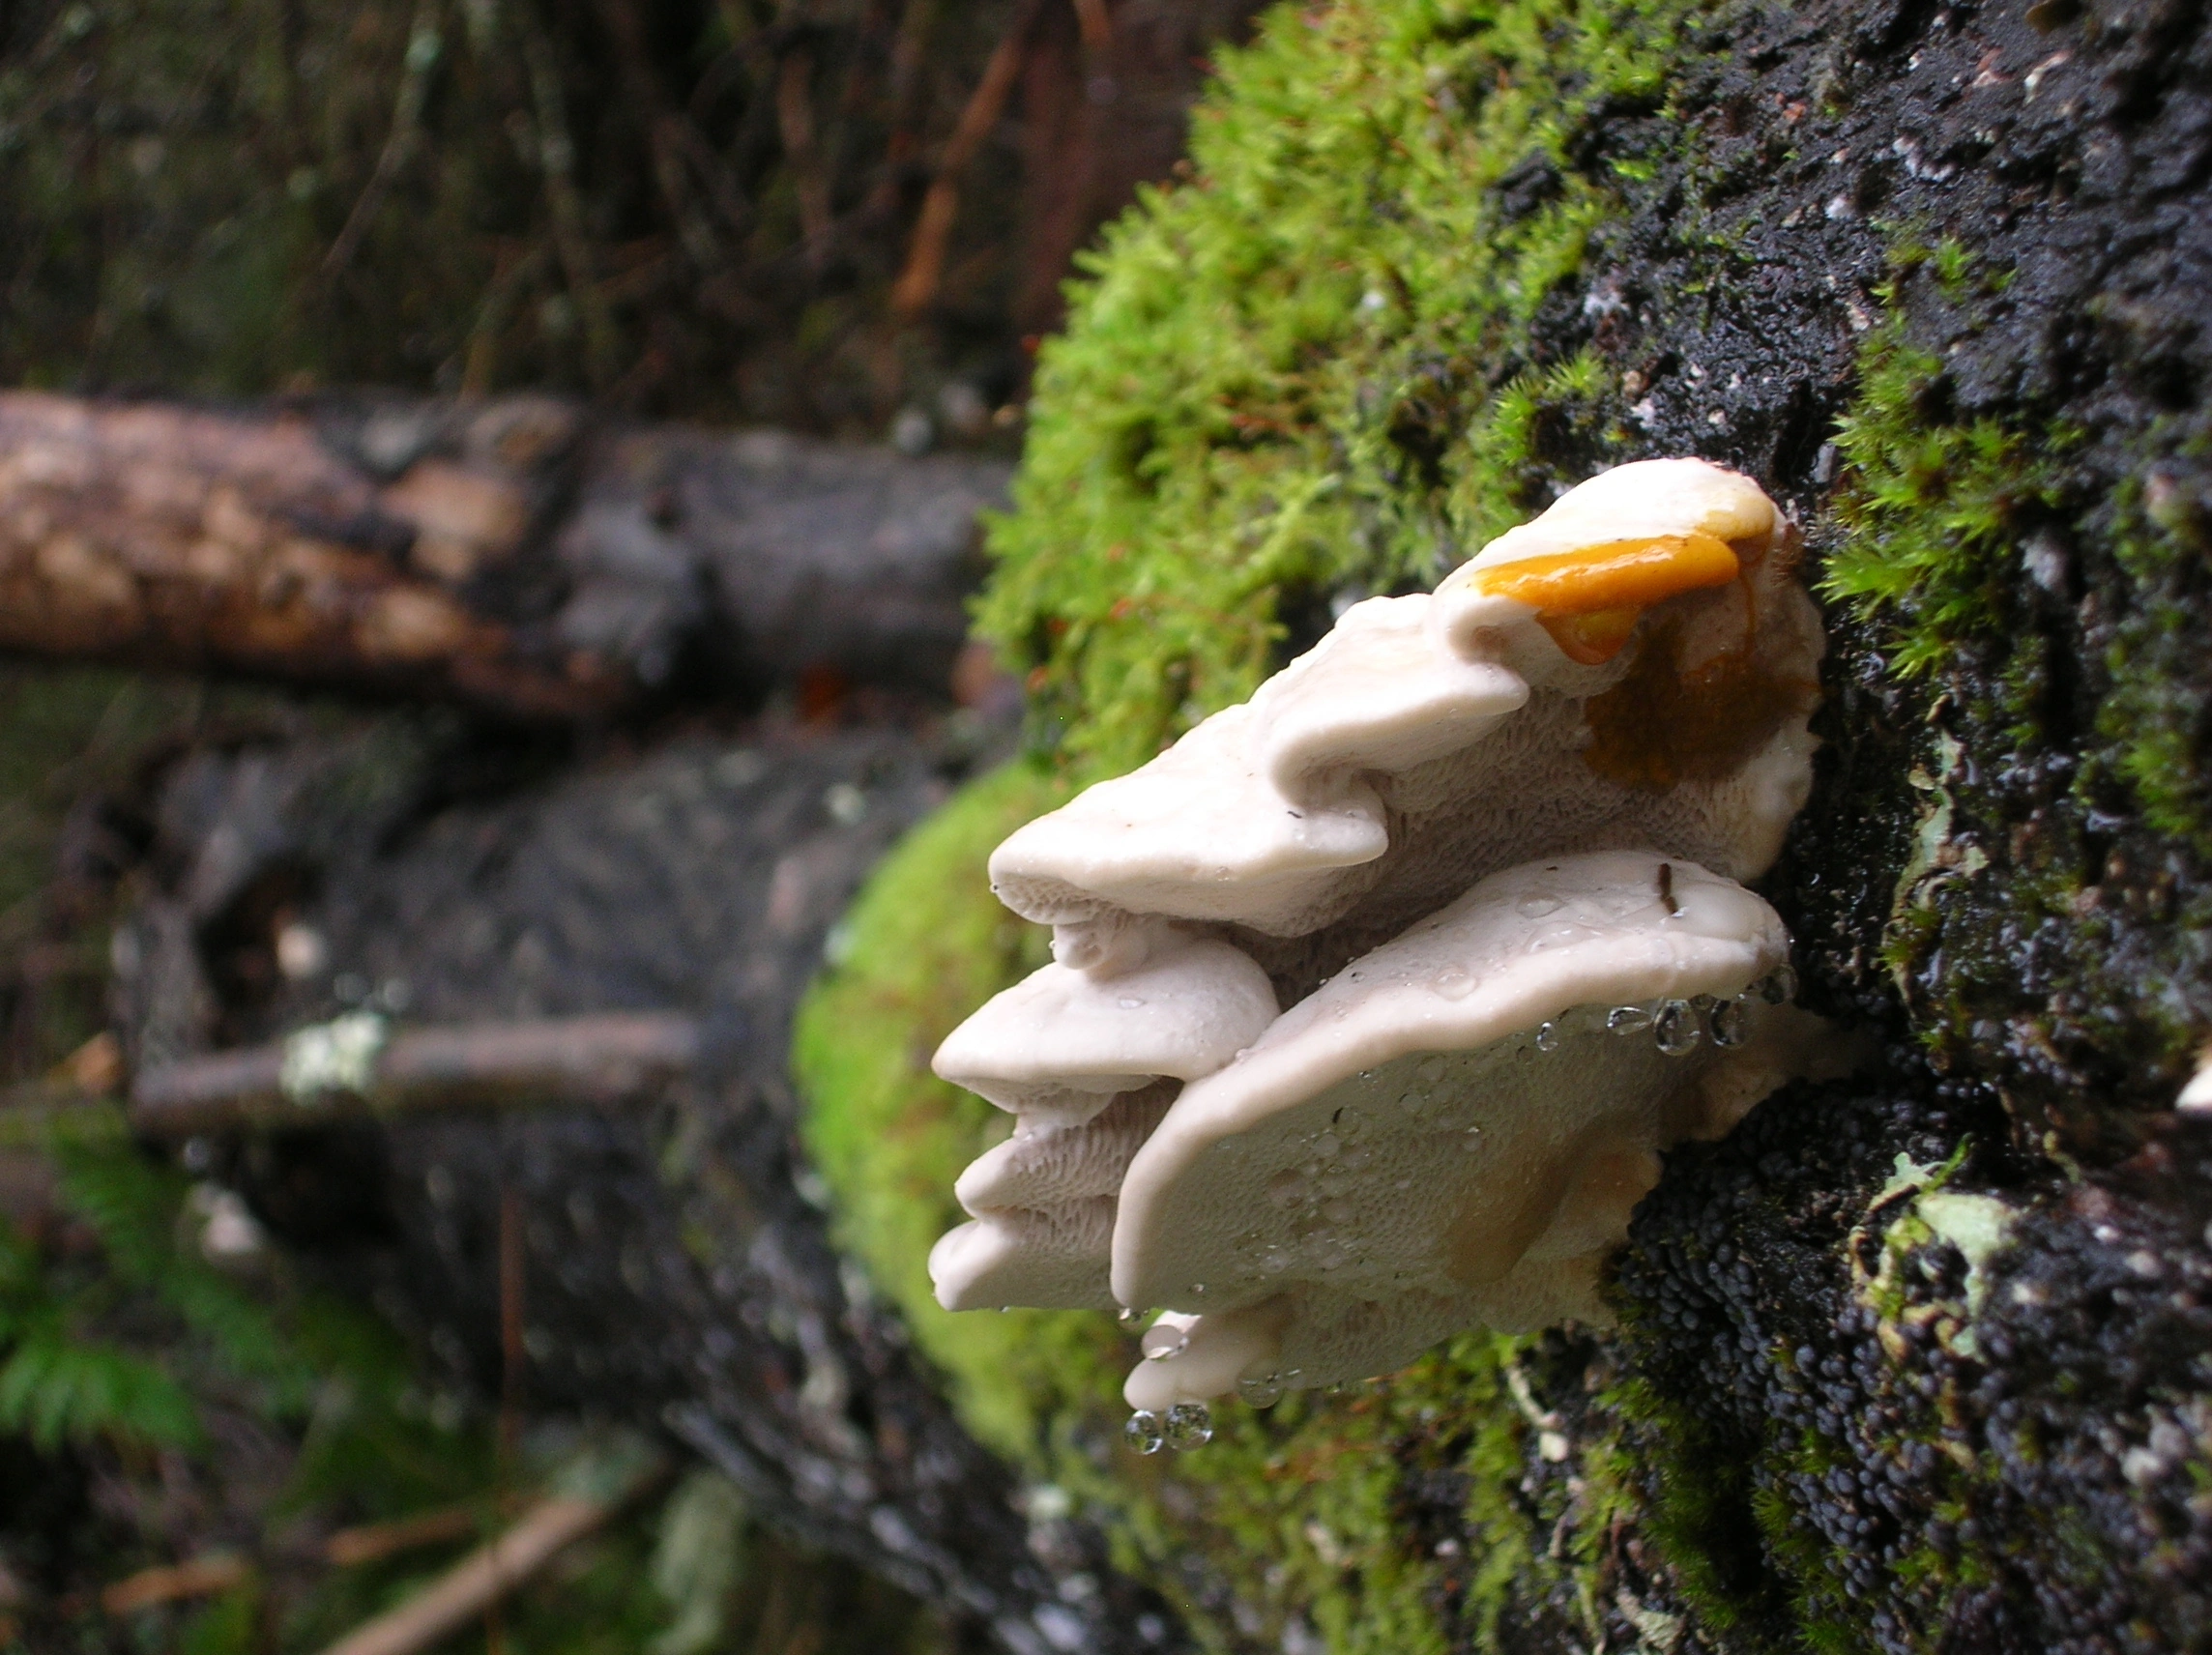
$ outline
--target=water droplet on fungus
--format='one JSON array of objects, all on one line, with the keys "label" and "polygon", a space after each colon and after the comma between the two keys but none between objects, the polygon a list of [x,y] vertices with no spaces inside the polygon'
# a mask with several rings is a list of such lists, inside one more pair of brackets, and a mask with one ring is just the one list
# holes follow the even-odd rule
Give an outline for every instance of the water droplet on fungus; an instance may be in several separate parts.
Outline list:
[{"label": "water droplet on fungus", "polygon": [[1701,1020],[1688,1002],[1680,1000],[1671,1000],[1662,1003],[1653,1024],[1653,1032],[1658,1051],[1669,1057],[1686,1056],[1697,1048],[1703,1037]]},{"label": "water droplet on fungus", "polygon": [[1125,1439],[1138,1454],[1150,1455],[1159,1451],[1166,1439],[1159,1414],[1148,1409],[1140,1409],[1133,1413],[1124,1427]]},{"label": "water droplet on fungus", "polygon": [[1283,1394],[1283,1388],[1277,1375],[1271,1373],[1264,1376],[1240,1379],[1238,1386],[1239,1397],[1249,1406],[1255,1408],[1266,1408],[1278,1402]]},{"label": "water droplet on fungus", "polygon": [[1434,993],[1447,1000],[1461,1000],[1475,989],[1477,979],[1473,974],[1461,968],[1451,967],[1438,973],[1432,980],[1431,986]]},{"label": "water droplet on fungus", "polygon": [[1213,1433],[1209,1409],[1206,1404],[1197,1402],[1177,1403],[1168,1411],[1165,1422],[1165,1438],[1169,1446],[1179,1451],[1189,1452],[1203,1446],[1211,1439]]}]

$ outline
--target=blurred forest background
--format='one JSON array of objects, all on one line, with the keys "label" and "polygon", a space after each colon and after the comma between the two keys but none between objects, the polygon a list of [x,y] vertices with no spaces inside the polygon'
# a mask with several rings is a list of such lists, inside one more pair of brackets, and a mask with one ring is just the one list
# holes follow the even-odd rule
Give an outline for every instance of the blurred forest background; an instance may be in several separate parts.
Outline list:
[{"label": "blurred forest background", "polygon": [[[516,389],[571,395],[605,416],[776,427],[830,438],[1012,454],[1034,339],[1059,318],[1061,283],[1100,222],[1175,166],[1209,46],[1244,29],[1249,0],[0,0],[0,384],[67,393],[309,404],[332,388],[374,387],[469,401]],[[184,751],[361,730],[364,707],[245,683],[14,660],[0,671],[0,1646],[61,1650],[306,1650],[422,1590],[473,1546],[582,1488],[616,1515],[527,1592],[476,1617],[455,1646],[506,1650],[923,1651],[957,1637],[933,1609],[754,1524],[728,1482],[666,1469],[640,1441],[528,1418],[437,1379],[379,1316],[297,1270],[198,1166],[133,1147],[103,1096],[122,1076],[105,1006],[115,915],[149,881],[156,782]],[[630,737],[605,731],[555,740],[557,762]]]}]

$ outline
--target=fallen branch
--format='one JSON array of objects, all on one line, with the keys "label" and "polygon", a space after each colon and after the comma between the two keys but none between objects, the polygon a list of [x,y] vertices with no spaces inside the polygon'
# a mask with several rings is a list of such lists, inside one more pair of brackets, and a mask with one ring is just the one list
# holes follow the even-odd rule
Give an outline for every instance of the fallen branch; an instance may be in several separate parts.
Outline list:
[{"label": "fallen branch", "polygon": [[528,1581],[563,1551],[599,1527],[656,1480],[665,1463],[657,1455],[629,1454],[620,1467],[600,1476],[601,1488],[564,1494],[538,1503],[504,1533],[470,1554],[420,1594],[360,1627],[326,1650],[323,1655],[417,1655],[471,1622]]},{"label": "fallen branch", "polygon": [[142,1073],[131,1090],[131,1122],[137,1130],[175,1137],[252,1125],[300,1125],[346,1115],[417,1113],[440,1109],[516,1103],[609,1103],[634,1094],[696,1062],[702,1045],[698,1027],[690,1018],[665,1013],[615,1013],[521,1023],[422,1028],[389,1032],[375,1014],[358,1013],[303,1031],[278,1044],[182,1060]]},{"label": "fallen branch", "polygon": [[474,404],[337,397],[227,412],[0,391],[0,650],[156,669],[219,670],[460,702],[514,718],[597,720],[674,682],[687,661],[692,693],[753,695],[825,667],[859,684],[898,684],[941,693],[965,631],[975,512],[1002,500],[1005,464],[946,454],[913,460],[880,449],[674,426],[594,427],[579,407],[527,395]]}]

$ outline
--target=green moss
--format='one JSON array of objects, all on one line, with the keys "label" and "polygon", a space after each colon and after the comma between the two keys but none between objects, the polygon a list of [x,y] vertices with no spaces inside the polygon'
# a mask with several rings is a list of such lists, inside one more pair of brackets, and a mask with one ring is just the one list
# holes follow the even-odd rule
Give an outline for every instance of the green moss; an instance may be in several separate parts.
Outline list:
[{"label": "green moss", "polygon": [[[1273,663],[1291,614],[1323,598],[1424,585],[1526,511],[1554,462],[1579,463],[1613,440],[1595,406],[1603,372],[1592,357],[1531,369],[1530,325],[1547,293],[1577,271],[1589,231],[1619,209],[1617,165],[1579,171],[1568,148],[1594,108],[1668,110],[1666,66],[1693,6],[1668,0],[1583,4],[1565,28],[1557,0],[1430,3],[1275,13],[1251,49],[1223,54],[1220,90],[1196,113],[1191,184],[1154,191],[1112,231],[1076,289],[1067,334],[1044,346],[1015,508],[990,534],[998,569],[978,621],[1029,673],[1040,709],[1085,776],[1138,764],[1197,717],[1246,695]],[[1511,174],[1543,180],[1537,204],[1510,205],[1499,186]]]},{"label": "green moss", "polygon": [[[1857,401],[1837,427],[1836,444],[1848,469],[1834,508],[1844,537],[1826,560],[1822,590],[1863,618],[1884,624],[1890,669],[1906,678],[1924,677],[1956,660],[1963,645],[2010,636],[2023,577],[2020,558],[2030,531],[2058,515],[2063,457],[2081,439],[2066,427],[2028,428],[1988,418],[1965,420],[1953,414],[1941,357],[1911,339],[1906,319],[1894,308],[1900,293],[1895,279],[1879,295],[1892,309],[1859,347]],[[1955,250],[1932,255],[1943,287],[1956,290],[1965,280]]]},{"label": "green moss", "polygon": [[2203,734],[2212,706],[2201,672],[2203,588],[2212,560],[2212,512],[2207,511],[2205,479],[2212,470],[2212,437],[2184,438],[2177,430],[2158,429],[2141,445],[2150,457],[2121,485],[2113,505],[2112,554],[2134,590],[2134,600],[2119,614],[2104,659],[2114,687],[2098,711],[2098,733],[2114,745],[2110,766],[2139,799],[2145,820],[2157,830],[2187,845],[2199,857],[2212,858],[2212,779]]}]

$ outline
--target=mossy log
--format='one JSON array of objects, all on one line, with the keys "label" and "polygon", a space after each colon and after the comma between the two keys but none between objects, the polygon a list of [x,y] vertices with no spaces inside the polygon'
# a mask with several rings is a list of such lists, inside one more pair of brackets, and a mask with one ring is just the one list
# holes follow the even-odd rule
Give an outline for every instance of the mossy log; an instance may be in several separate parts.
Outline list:
[{"label": "mossy log", "polygon": [[442,698],[512,719],[568,721],[619,714],[672,687],[742,699],[800,680],[943,690],[966,628],[962,601],[975,577],[974,517],[1001,495],[1006,467],[986,457],[918,457],[780,435],[595,424],[581,407],[535,396],[481,404],[345,400],[228,411],[0,392],[0,648],[48,656],[251,674],[310,685]]},{"label": "mossy log", "polygon": [[[847,1235],[902,1301],[971,1421],[1100,1514],[1207,1637],[1231,1649],[2115,1650],[2203,1648],[2211,1627],[2212,1124],[2174,1104],[2212,1033],[2212,658],[2196,643],[2212,631],[2212,339],[2193,317],[2212,277],[2212,40],[2200,6],[1443,3],[1280,9],[1195,118],[1191,178],[1121,221],[1039,364],[1030,438],[980,619],[1031,683],[1052,756],[1039,775],[982,784],[890,859],[854,914],[853,945],[800,1020],[811,1142],[838,1191]],[[1762,889],[1790,923],[1809,1004],[1876,1034],[1883,1059],[1852,1082],[1786,1089],[1721,1143],[1673,1153],[1607,1289],[1617,1325],[1512,1340],[1471,1335],[1352,1394],[1219,1409],[1212,1444],[1187,1457],[1106,1455],[1131,1344],[1096,1319],[1033,1312],[1016,1331],[929,1303],[914,1242],[958,1219],[949,1187],[995,1113],[930,1077],[920,1060],[973,1001],[1025,969],[980,874],[989,843],[1074,785],[1127,769],[1311,642],[1352,599],[1419,588],[1601,466],[1672,452],[1706,455],[1756,476],[1801,521],[1829,632],[1816,794]]]}]

